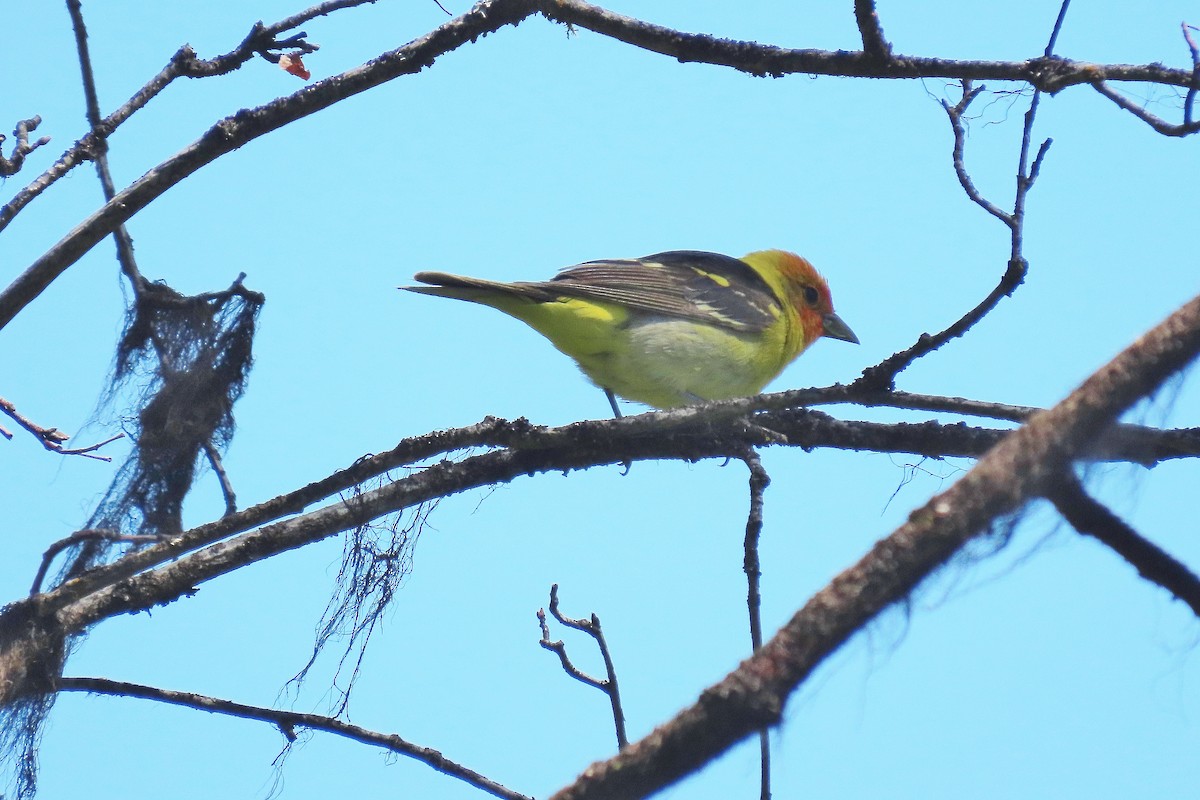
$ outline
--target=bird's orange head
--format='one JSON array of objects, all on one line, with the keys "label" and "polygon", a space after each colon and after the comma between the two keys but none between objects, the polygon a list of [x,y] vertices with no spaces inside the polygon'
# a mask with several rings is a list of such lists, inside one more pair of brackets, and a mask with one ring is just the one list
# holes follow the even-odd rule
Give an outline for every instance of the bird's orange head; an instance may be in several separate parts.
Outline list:
[{"label": "bird's orange head", "polygon": [[[830,289],[826,281],[808,260],[793,253],[780,250],[772,250],[749,255],[746,260],[757,268],[769,282],[776,283],[775,287],[794,309],[799,319],[805,345],[810,344],[820,337],[824,336],[858,344],[858,338],[834,311]],[[770,279],[777,276],[777,283]]]}]

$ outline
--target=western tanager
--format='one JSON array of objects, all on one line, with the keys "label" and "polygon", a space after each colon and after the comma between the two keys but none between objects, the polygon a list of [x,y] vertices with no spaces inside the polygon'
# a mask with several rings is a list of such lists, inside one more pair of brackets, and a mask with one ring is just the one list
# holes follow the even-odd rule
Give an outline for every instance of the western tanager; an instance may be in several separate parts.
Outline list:
[{"label": "western tanager", "polygon": [[780,250],[765,250],[737,258],[701,251],[670,251],[635,259],[591,261],[564,269],[549,281],[505,283],[435,272],[418,272],[414,279],[432,286],[400,287],[415,292],[459,299],[491,306],[528,324],[579,365],[582,371],[605,392],[616,415],[621,416],[614,395],[660,408],[757,394],[815,340],[823,336],[858,343],[857,337],[833,310],[828,284],[805,258]]}]

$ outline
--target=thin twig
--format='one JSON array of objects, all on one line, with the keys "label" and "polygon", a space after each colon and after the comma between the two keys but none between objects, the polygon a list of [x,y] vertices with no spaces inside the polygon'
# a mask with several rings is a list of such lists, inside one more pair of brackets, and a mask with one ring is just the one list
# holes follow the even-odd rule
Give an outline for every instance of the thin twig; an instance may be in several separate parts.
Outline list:
[{"label": "thin twig", "polygon": [[[107,158],[107,140],[100,129],[102,122],[96,85],[87,42],[87,32],[82,13],[81,0],[67,0],[67,6],[72,22],[84,91],[87,118],[92,134],[96,136],[96,145],[93,152],[93,159],[105,201],[111,201],[116,193]],[[115,227],[113,232],[120,268],[129,281],[135,298],[141,294],[145,280],[136,266],[132,238],[123,222]]]},{"label": "thin twig", "polygon": [[[1023,232],[1027,197],[1039,174],[1052,140],[1048,138],[1042,142],[1030,163],[1030,154],[1033,128],[1039,106],[1042,89],[1035,81],[1032,101],[1024,116],[1012,213],[1005,211],[985,197],[975,185],[965,165],[965,150],[967,130],[964,118],[966,110],[984,89],[983,85],[974,88],[969,78],[961,80],[962,98],[953,106],[946,100],[940,101],[951,123],[953,134],[952,165],[959,182],[969,199],[1009,228],[1011,243],[1010,256],[1006,270],[997,284],[984,299],[966,314],[942,331],[934,335],[922,334],[913,345],[864,370],[856,384],[866,389],[887,390],[894,388],[896,376],[918,359],[937,350],[950,341],[963,335],[995,308],[1004,297],[1010,296],[1024,281],[1028,271],[1028,262],[1023,253]],[[1044,51],[1045,60],[1054,59],[1053,52],[1071,0],[1063,0]]]},{"label": "thin twig", "polygon": [[[118,434],[98,443],[89,446],[77,448],[66,448],[62,446],[71,436],[53,427],[47,428],[39,425],[18,412],[14,404],[0,396],[0,410],[15,421],[18,425],[35,436],[46,450],[63,455],[79,455],[83,457],[111,463],[112,457],[96,455],[93,451],[124,437],[124,434]],[[12,434],[5,430],[0,429],[4,437],[11,440]]]},{"label": "thin twig", "polygon": [[597,615],[593,613],[589,619],[575,619],[564,616],[559,610],[558,585],[553,583],[550,592],[550,612],[559,623],[588,634],[595,640],[603,658],[607,676],[605,680],[598,679],[578,669],[567,656],[565,643],[561,640],[551,641],[545,613],[541,608],[537,613],[541,632],[540,646],[556,653],[564,670],[569,676],[603,692],[609,697],[619,750],[628,745],[625,720],[615,668]]},{"label": "thin twig", "polygon": [[217,449],[210,439],[204,442],[203,449],[211,467],[219,482],[225,502],[225,516],[231,515],[237,512],[237,506],[236,495]]},{"label": "thin twig", "polygon": [[966,125],[963,121],[964,115],[971,103],[987,88],[984,84],[975,88],[970,80],[962,80],[962,96],[958,103],[952,106],[944,99],[941,103],[951,123],[954,136],[952,152],[952,164],[961,186],[970,199],[990,214],[1011,227],[1013,223],[1011,216],[983,196],[974,184],[965,166],[965,146],[967,135]]},{"label": "thin twig", "polygon": [[1121,108],[1131,113],[1160,134],[1176,137],[1186,136],[1200,131],[1200,120],[1193,119],[1195,99],[1200,88],[1200,48],[1191,34],[1196,27],[1183,22],[1180,27],[1192,61],[1191,79],[1188,84],[1183,106],[1182,122],[1178,124],[1169,123],[1164,119],[1152,113],[1144,106],[1138,105],[1110,87],[1104,79],[1092,83],[1093,88]]},{"label": "thin twig", "polygon": [[918,359],[935,351],[950,341],[963,335],[994,309],[1003,298],[1009,296],[1024,281],[1027,265],[1024,259],[1010,260],[1006,270],[997,284],[980,303],[948,327],[936,334],[922,333],[913,345],[864,370],[861,376],[850,385],[852,389],[871,392],[890,391],[894,386],[896,376]]},{"label": "thin twig", "polygon": [[[30,143],[30,133],[40,125],[42,120],[40,116],[35,116],[18,122],[13,131],[16,141],[11,157],[6,157],[0,151],[0,178],[9,177],[17,173],[23,165],[26,156],[38,148],[47,144],[51,141],[50,137],[44,136]],[[7,139],[0,134],[0,145]]]},{"label": "thin twig", "polygon": [[1058,511],[1079,533],[1093,537],[1106,545],[1133,566],[1143,578],[1160,586],[1188,605],[1195,614],[1200,618],[1200,578],[1186,566],[1156,545],[1138,534],[1132,527],[1087,493],[1074,474],[1064,474],[1059,481],[1049,486],[1046,495]]},{"label": "thin twig", "polygon": [[1195,98],[1200,87],[1200,48],[1191,34],[1191,30],[1200,30],[1185,22],[1181,22],[1182,33],[1189,50],[1193,65],[1193,81],[1185,97],[1183,116],[1183,125],[1188,125],[1192,124]]},{"label": "thin twig", "polygon": [[435,749],[414,744],[397,735],[380,733],[328,716],[293,712],[248,705],[210,696],[100,678],[86,677],[60,677],[56,684],[57,691],[72,691],[142,698],[239,718],[267,722],[275,726],[292,742],[296,737],[294,729],[298,727],[328,732],[362,743],[377,746],[421,762],[444,774],[456,778],[503,800],[533,800],[527,796],[511,790],[472,770],[447,758]]},{"label": "thin twig", "polygon": [[1064,22],[1066,14],[1070,4],[1070,0],[1063,0],[1058,14],[1054,24],[1044,52],[1045,57],[1050,58],[1053,54],[1056,43]]},{"label": "thin twig", "polygon": [[119,440],[125,437],[125,433],[118,433],[110,437],[95,444],[78,448],[60,448],[55,451],[62,455],[80,455],[100,461],[111,462],[112,458],[107,456],[98,456],[93,454],[94,451],[106,445]]},{"label": "thin twig", "polygon": [[356,7],[367,4],[374,4],[378,0],[327,0],[297,14],[279,21],[272,25],[263,27],[264,34],[272,38],[283,32],[296,28],[320,16],[326,16],[336,11]]},{"label": "thin twig", "polygon": [[41,587],[50,566],[57,554],[63,550],[86,541],[101,541],[143,544],[151,544],[159,541],[159,537],[151,535],[134,535],[124,534],[117,530],[95,529],[86,529],[77,531],[54,543],[44,552],[42,560],[31,587],[30,594],[35,595],[41,591]]},{"label": "thin twig", "polygon": [[[1177,124],[1170,123],[1145,109],[1109,87],[1105,81],[1098,81],[1092,84],[1093,88],[1121,108],[1129,112],[1147,124],[1157,132],[1166,136],[1179,137],[1190,135],[1200,131],[1200,120],[1187,121]],[[1189,94],[1194,90],[1189,87]],[[1200,85],[1200,77],[1196,82]]]},{"label": "thin twig", "polygon": [[[756,653],[762,646],[762,641],[759,541],[763,525],[764,495],[771,479],[762,464],[758,453],[749,448],[742,458],[749,472],[750,501],[744,540],[744,569],[747,579],[747,602],[752,648]],[[760,755],[760,800],[771,800],[771,766],[769,729],[763,728],[759,733]]]},{"label": "thin twig", "polygon": [[[884,391],[894,389],[896,376],[918,359],[937,350],[950,341],[963,335],[996,307],[1000,300],[1009,295],[1023,282],[1027,267],[1023,258],[1013,258],[999,282],[981,302],[949,326],[937,334],[923,333],[913,345],[864,370],[861,377],[854,382],[853,386],[867,390]],[[974,184],[965,166],[966,127],[963,120],[965,111],[984,89],[983,84],[975,88],[969,80],[963,80],[961,101],[952,106],[946,100],[941,101],[953,129],[952,164],[961,185],[970,200],[998,219],[1013,231],[1019,230],[1020,225],[1014,214],[1006,212],[984,197]]]}]

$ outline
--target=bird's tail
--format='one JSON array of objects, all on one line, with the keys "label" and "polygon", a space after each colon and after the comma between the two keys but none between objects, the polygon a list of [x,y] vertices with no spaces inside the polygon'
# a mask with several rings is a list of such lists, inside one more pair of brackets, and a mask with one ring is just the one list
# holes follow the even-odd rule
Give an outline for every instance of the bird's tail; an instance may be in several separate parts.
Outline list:
[{"label": "bird's tail", "polygon": [[495,305],[498,300],[503,302],[502,298],[520,298],[524,300],[541,301],[548,299],[546,290],[535,283],[506,283],[471,277],[431,271],[422,271],[414,275],[415,280],[432,285],[426,286],[406,286],[401,288],[412,292],[484,303],[490,305]]}]

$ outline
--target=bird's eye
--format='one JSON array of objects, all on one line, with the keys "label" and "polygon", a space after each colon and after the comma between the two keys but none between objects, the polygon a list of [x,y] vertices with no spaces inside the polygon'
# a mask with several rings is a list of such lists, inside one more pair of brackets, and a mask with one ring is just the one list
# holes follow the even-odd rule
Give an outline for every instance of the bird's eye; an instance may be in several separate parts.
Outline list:
[{"label": "bird's eye", "polygon": [[804,286],[804,299],[807,304],[814,307],[816,306],[819,300],[819,294],[817,289],[811,286]]}]

